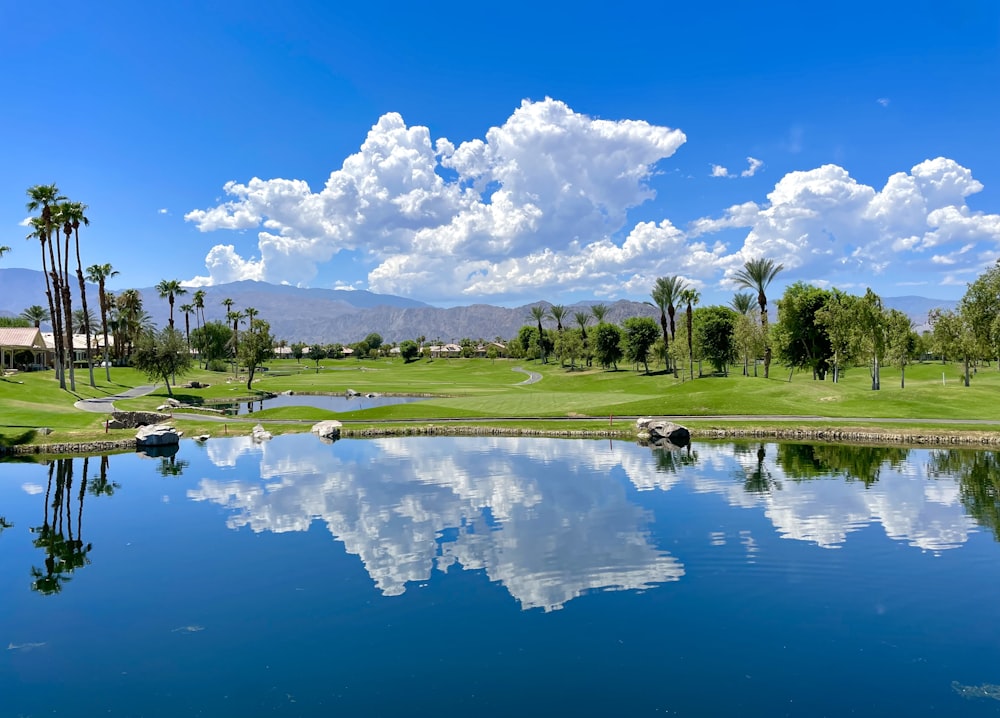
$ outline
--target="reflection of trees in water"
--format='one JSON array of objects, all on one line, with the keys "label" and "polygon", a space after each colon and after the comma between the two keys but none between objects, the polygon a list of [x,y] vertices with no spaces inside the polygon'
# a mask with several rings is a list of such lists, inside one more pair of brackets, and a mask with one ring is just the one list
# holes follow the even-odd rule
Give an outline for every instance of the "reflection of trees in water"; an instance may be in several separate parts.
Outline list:
[{"label": "reflection of trees in water", "polygon": [[110,496],[114,495],[115,491],[120,488],[119,484],[109,481],[107,476],[109,464],[109,456],[103,454],[100,458],[99,473],[95,474],[91,479],[88,488],[88,492],[94,496]]},{"label": "reflection of trees in water", "polygon": [[186,460],[176,460],[175,454],[168,457],[160,457],[160,464],[157,468],[157,472],[162,476],[167,477],[174,477],[182,475],[185,469],[189,466],[190,462]]},{"label": "reflection of trees in water", "polygon": [[895,469],[900,467],[909,456],[909,450],[901,447],[884,447],[826,444],[805,444],[783,443],[778,445],[776,462],[782,467],[789,478],[800,479],[810,479],[823,476],[844,476],[848,481],[861,480],[867,488],[879,480],[882,468],[887,465]]},{"label": "reflection of trees in water", "polygon": [[981,451],[965,449],[931,451],[928,461],[928,475],[935,478],[950,477],[959,482],[960,499],[967,512],[980,524],[991,529],[996,539],[1000,541],[1000,453],[993,451]]},{"label": "reflection of trees in water", "polygon": [[765,465],[766,454],[765,445],[761,442],[755,449],[752,445],[740,444],[734,445],[734,452],[737,457],[754,457],[750,460],[742,462],[743,471],[740,475],[744,482],[744,490],[750,493],[764,494],[776,489],[780,489],[780,485],[773,477]]},{"label": "reflection of trees in water", "polygon": [[13,523],[9,522],[4,516],[0,516],[0,534],[2,534],[4,530],[13,527]]},{"label": "reflection of trees in water", "polygon": [[[89,457],[84,457],[82,476],[78,489],[74,492],[74,459],[57,459],[49,464],[42,525],[31,529],[35,537],[32,545],[45,551],[44,566],[31,568],[32,589],[46,595],[61,592],[63,584],[70,580],[70,575],[76,570],[90,563],[89,556],[92,546],[82,540],[82,525],[83,503],[88,487],[87,475],[89,466]],[[106,482],[107,464],[101,468]]]}]

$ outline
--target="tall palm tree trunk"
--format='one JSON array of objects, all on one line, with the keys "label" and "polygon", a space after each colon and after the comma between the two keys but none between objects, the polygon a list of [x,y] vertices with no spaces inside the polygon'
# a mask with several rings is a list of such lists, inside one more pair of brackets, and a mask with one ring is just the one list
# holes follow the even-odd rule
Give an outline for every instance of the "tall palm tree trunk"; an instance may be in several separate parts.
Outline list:
[{"label": "tall palm tree trunk", "polygon": [[79,250],[78,227],[75,222],[74,229],[75,244],[77,263],[77,275],[80,289],[85,331],[87,344],[86,352],[89,376],[89,382],[91,387],[96,387],[94,376],[91,346],[91,335],[85,283],[81,260]]},{"label": "tall palm tree trunk", "polygon": [[65,232],[65,251],[62,259],[61,272],[62,270],[61,286],[63,301],[63,320],[65,324],[65,333],[64,342],[68,356],[70,387],[70,391],[76,391],[75,380],[75,352],[73,340],[74,335],[72,321],[72,305],[71,292],[69,284],[69,239],[71,232]]}]

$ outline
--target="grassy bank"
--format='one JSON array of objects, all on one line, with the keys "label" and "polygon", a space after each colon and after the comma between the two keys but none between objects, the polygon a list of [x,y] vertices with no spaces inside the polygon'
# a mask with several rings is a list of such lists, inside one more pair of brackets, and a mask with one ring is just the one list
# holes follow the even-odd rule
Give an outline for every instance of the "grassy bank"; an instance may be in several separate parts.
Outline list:
[{"label": "grassy bank", "polygon": [[[628,436],[633,422],[614,418],[648,415],[685,417],[685,423],[697,432],[717,434],[748,426],[788,430],[784,417],[796,417],[795,427],[826,429],[865,428],[878,432],[948,433],[1000,432],[1000,374],[994,366],[979,370],[969,387],[962,386],[960,366],[920,363],[906,368],[906,387],[901,389],[899,370],[883,370],[881,391],[872,391],[870,377],[865,367],[852,369],[836,384],[774,366],[771,377],[709,376],[693,379],[654,371],[648,375],[631,369],[608,371],[597,368],[572,370],[553,363],[452,359],[403,363],[399,361],[326,360],[318,367],[289,360],[272,362],[250,391],[231,375],[196,370],[181,379],[209,385],[203,389],[174,388],[174,397],[186,404],[208,406],[219,401],[236,401],[281,392],[341,394],[350,389],[362,393],[421,395],[428,398],[418,402],[339,413],[308,407],[285,407],[255,412],[252,419],[276,433],[302,430],[315,420],[337,417],[353,431],[373,431],[397,421],[411,427],[444,422],[451,426],[488,424],[554,432],[606,432]],[[96,389],[86,384],[86,372],[79,372],[76,392],[61,391],[51,372],[19,374],[0,381],[0,446],[98,440],[135,434],[124,430],[105,433],[103,414],[83,412],[72,405],[81,399],[109,396],[149,382],[144,376],[128,368],[113,368],[111,382],[106,382],[103,370],[95,371]],[[248,433],[248,424],[205,412],[204,418],[174,420],[188,435]],[[169,396],[162,385],[148,396],[115,402],[118,409],[147,410],[163,405]],[[540,381],[526,383],[527,375],[514,370],[514,366],[541,375]]]}]

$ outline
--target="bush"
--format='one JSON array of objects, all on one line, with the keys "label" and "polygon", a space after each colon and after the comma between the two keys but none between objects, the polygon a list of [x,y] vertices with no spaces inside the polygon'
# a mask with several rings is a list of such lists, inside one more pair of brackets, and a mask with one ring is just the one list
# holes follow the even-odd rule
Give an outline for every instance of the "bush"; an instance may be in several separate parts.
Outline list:
[{"label": "bush", "polygon": [[209,371],[218,372],[227,372],[229,368],[228,364],[224,361],[220,359],[213,359],[207,363],[206,369]]}]

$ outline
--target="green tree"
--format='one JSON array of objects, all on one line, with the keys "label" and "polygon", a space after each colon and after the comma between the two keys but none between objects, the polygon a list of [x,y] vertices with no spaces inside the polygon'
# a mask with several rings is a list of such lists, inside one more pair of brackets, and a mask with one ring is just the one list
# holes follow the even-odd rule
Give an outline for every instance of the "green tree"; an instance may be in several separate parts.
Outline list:
[{"label": "green tree", "polygon": [[784,269],[783,264],[775,264],[773,260],[764,258],[756,258],[745,262],[744,267],[735,274],[734,279],[739,287],[746,288],[757,292],[757,297],[760,313],[762,332],[765,344],[764,357],[765,379],[769,378],[769,370],[772,354],[769,338],[766,289],[780,271]]},{"label": "green tree", "polygon": [[404,360],[405,363],[410,363],[411,361],[415,360],[419,352],[419,348],[416,342],[412,340],[404,340],[400,345],[400,355]]},{"label": "green tree", "polygon": [[274,354],[273,350],[274,340],[270,332],[270,324],[266,321],[255,317],[249,320],[248,327],[240,343],[238,359],[240,364],[246,366],[248,374],[247,389],[252,391],[252,383],[257,369],[267,360],[273,358]]},{"label": "green tree", "polygon": [[960,358],[963,363],[963,370],[964,383],[966,387],[970,386],[970,362],[976,346],[975,335],[970,325],[961,314],[950,310],[935,309],[931,311],[929,318],[932,325],[933,344],[937,352],[944,358],[951,359]]},{"label": "green tree", "polygon": [[309,358],[314,361],[316,365],[316,373],[319,373],[319,364],[322,359],[326,358],[327,354],[325,347],[319,344],[313,344],[309,350]]},{"label": "green tree", "polygon": [[557,332],[561,333],[563,330],[562,319],[567,316],[567,311],[564,305],[552,305],[549,309],[549,316],[557,322]]},{"label": "green tree", "polygon": [[575,368],[577,360],[582,358],[584,350],[581,334],[579,330],[566,330],[560,333],[557,333],[554,344],[554,349],[560,360],[561,365],[565,366],[566,360],[569,360],[571,368]]},{"label": "green tree", "polygon": [[648,360],[651,347],[657,339],[658,329],[656,321],[649,317],[630,317],[624,321],[624,346],[626,359],[637,364],[643,363],[645,375],[649,373]]},{"label": "green tree", "polygon": [[359,348],[363,348],[363,354],[370,357],[373,351],[377,354],[381,349],[383,342],[382,336],[378,333],[372,332],[367,335],[363,342],[359,343]]},{"label": "green tree", "polygon": [[87,269],[87,281],[98,284],[99,298],[103,338],[103,361],[106,371],[106,378],[109,383],[111,379],[110,373],[109,348],[109,332],[108,315],[110,304],[106,288],[106,280],[119,274],[110,263],[90,265]]},{"label": "green tree", "polygon": [[694,341],[697,352],[711,363],[714,371],[728,375],[728,366],[738,358],[738,351],[734,336],[734,329],[738,315],[728,307],[716,305],[700,308],[694,312]]},{"label": "green tree", "polygon": [[155,287],[160,298],[167,298],[169,305],[169,328],[173,329],[175,325],[174,322],[174,313],[175,297],[186,294],[188,290],[182,286],[178,280],[169,280],[163,279]]},{"label": "green tree", "polygon": [[872,390],[880,390],[880,368],[885,356],[887,341],[887,328],[886,313],[881,298],[869,288],[856,304],[857,338],[863,354],[869,358],[869,368],[872,380]]},{"label": "green tree", "polygon": [[594,329],[594,351],[595,357],[604,368],[612,367],[617,372],[617,362],[621,360],[623,353],[621,345],[622,341],[622,335],[620,329],[615,325],[603,321]]},{"label": "green tree", "polygon": [[901,370],[901,388],[905,388],[905,373],[906,367],[916,352],[917,336],[913,329],[911,320],[906,314],[896,309],[889,309],[886,318],[886,357],[890,362],[899,366]]},{"label": "green tree", "polygon": [[856,346],[855,337],[858,311],[857,306],[858,298],[834,288],[829,294],[823,306],[815,312],[815,321],[824,331],[829,342],[830,360],[834,383],[838,383],[843,367],[853,360]]},{"label": "green tree", "polygon": [[958,310],[972,335],[976,344],[975,353],[977,357],[991,357],[1000,359],[1000,353],[993,339],[993,323],[1000,314],[1000,260],[969,285],[959,304]]},{"label": "green tree", "polygon": [[296,359],[297,363],[301,363],[301,360],[304,355],[305,344],[301,342],[296,342],[291,345],[292,356]]},{"label": "green tree", "polygon": [[817,320],[817,313],[821,311],[831,296],[830,292],[803,282],[796,282],[786,288],[784,295],[778,302],[778,320],[775,325],[775,337],[779,359],[788,367],[812,369],[814,380],[825,380],[832,351],[828,334]]},{"label": "green tree", "polygon": [[733,338],[737,351],[743,356],[743,376],[749,376],[749,357],[754,356],[754,373],[756,377],[757,367],[757,358],[763,351],[764,344],[760,329],[755,301],[752,295],[748,293],[736,292],[730,304],[737,314],[733,328]]},{"label": "green tree", "polygon": [[537,359],[541,356],[540,331],[534,327],[529,325],[524,325],[519,329],[517,340],[524,357],[530,359]]},{"label": "green tree", "polygon": [[192,333],[191,344],[198,352],[206,367],[211,361],[224,362],[228,355],[228,349],[232,336],[232,329],[226,324],[219,321],[210,321],[195,329]]},{"label": "green tree", "polygon": [[173,327],[169,327],[159,333],[148,331],[142,333],[132,355],[132,363],[135,368],[144,373],[151,379],[163,381],[170,396],[173,396],[170,381],[171,376],[182,375],[189,371],[192,364],[192,360],[183,337]]}]

